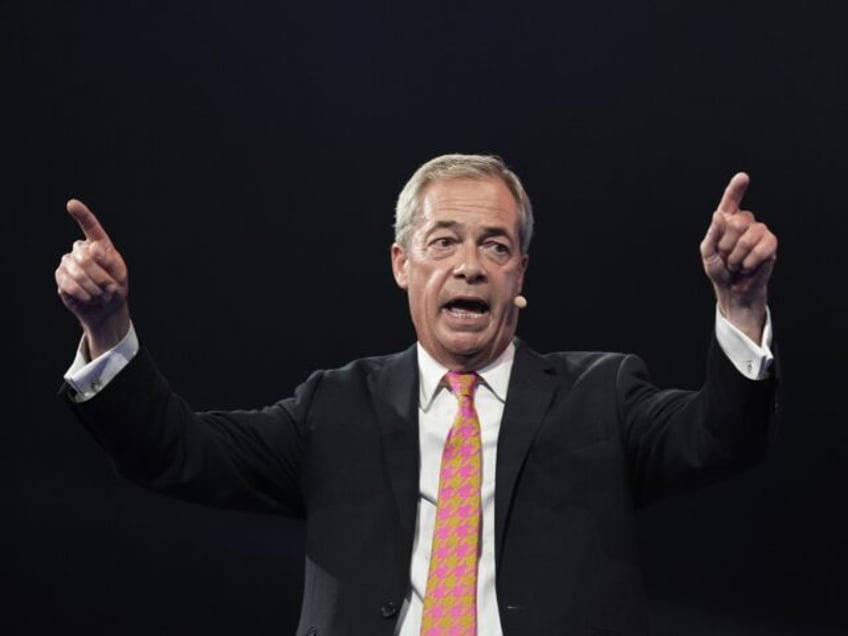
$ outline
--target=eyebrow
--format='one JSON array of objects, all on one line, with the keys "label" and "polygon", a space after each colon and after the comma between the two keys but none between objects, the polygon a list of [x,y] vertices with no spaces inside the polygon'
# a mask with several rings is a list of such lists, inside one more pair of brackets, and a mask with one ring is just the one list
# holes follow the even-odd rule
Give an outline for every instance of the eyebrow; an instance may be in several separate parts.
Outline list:
[{"label": "eyebrow", "polygon": [[427,233],[428,235],[434,231],[441,229],[455,229],[461,226],[457,221],[443,220],[441,221],[437,221],[433,226]]},{"label": "eyebrow", "polygon": [[[503,236],[508,238],[512,238],[507,229],[501,226],[487,226],[483,228],[482,238],[488,238],[496,236]],[[427,236],[440,229],[445,229],[456,230],[462,226],[459,222],[451,220],[442,220],[436,222],[431,229],[427,232]]]},{"label": "eyebrow", "polygon": [[497,226],[491,226],[489,227],[485,227],[482,236],[483,238],[487,238],[501,236],[508,238],[512,238],[509,233],[505,228]]}]

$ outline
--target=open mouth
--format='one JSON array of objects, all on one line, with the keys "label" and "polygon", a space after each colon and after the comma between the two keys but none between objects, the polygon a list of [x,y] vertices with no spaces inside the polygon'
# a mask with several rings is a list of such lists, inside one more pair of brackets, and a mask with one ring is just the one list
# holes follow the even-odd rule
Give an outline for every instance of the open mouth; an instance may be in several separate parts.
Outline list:
[{"label": "open mouth", "polygon": [[490,307],[488,303],[480,299],[468,298],[455,298],[444,304],[443,308],[451,314],[458,317],[477,317],[488,313]]}]

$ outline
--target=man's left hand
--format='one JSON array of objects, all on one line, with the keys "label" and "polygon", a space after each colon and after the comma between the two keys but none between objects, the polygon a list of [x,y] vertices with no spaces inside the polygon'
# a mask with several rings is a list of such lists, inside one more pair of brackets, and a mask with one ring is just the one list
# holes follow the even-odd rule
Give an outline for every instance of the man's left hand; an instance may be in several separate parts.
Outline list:
[{"label": "man's left hand", "polygon": [[767,287],[777,256],[778,240],[765,224],[758,222],[750,211],[741,209],[741,201],[751,179],[745,172],[739,172],[731,179],[712,218],[712,222],[700,246],[704,269],[714,288],[719,308],[723,316],[759,345],[766,317]]}]

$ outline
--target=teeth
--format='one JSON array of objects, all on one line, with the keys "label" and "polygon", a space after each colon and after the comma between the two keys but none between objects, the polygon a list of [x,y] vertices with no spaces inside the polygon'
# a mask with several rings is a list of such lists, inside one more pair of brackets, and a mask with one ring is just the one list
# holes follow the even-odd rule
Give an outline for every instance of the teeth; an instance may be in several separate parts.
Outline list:
[{"label": "teeth", "polygon": [[474,311],[466,309],[452,308],[448,310],[454,315],[461,317],[476,317],[480,316],[485,312],[481,311]]}]

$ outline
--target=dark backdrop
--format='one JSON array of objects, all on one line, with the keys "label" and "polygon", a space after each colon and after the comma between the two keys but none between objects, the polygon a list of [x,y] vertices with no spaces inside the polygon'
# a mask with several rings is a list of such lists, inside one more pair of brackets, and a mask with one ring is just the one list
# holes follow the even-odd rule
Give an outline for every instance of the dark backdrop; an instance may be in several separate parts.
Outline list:
[{"label": "dark backdrop", "polygon": [[4,336],[7,415],[0,452],[3,509],[0,632],[18,634],[284,634],[293,631],[300,603],[303,531],[297,521],[220,511],[174,502],[124,483],[54,394],[78,340],[78,328],[56,298],[52,272],[79,232],[64,211],[66,198],[81,196],[97,213],[130,264],[132,313],[140,334],[178,390],[198,408],[259,406],[287,395],[311,370],[405,347],[414,339],[403,296],[391,279],[388,255],[394,197],[413,170],[430,156],[451,151],[499,153],[521,174],[537,209],[537,226],[519,334],[537,349],[606,349],[639,352],[662,385],[697,387],[713,317],[712,293],[700,269],[698,244],[728,178],[741,168],[753,175],[747,203],[782,239],[771,301],[785,373],[782,434],[768,463],[728,482],[652,506],[640,515],[641,542],[657,634],[832,634],[848,630],[843,476],[848,447],[842,404],[845,314],[843,197],[848,96],[844,13],[838,2],[785,3],[572,1],[462,7],[447,3],[310,2],[290,3],[43,1],[1,5],[4,142]]}]

